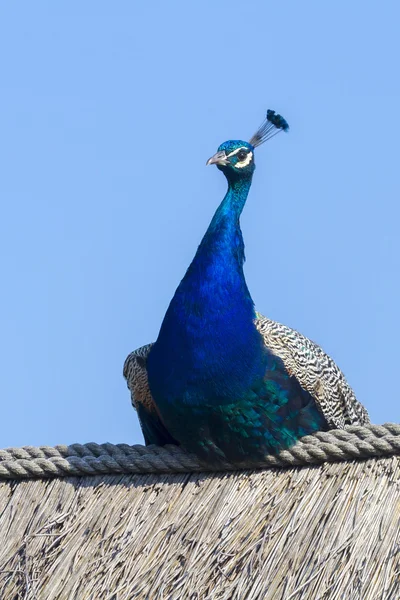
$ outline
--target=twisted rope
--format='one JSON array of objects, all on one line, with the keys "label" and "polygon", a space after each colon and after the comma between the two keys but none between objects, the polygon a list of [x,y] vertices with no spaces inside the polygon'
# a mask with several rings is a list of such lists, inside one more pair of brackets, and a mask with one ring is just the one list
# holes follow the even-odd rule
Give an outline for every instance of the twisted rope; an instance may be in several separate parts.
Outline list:
[{"label": "twisted rope", "polygon": [[[120,444],[114,445],[110,443],[100,444],[88,443],[70,445],[12,448],[0,450],[0,479],[42,478],[107,474],[181,473],[222,470],[236,470],[235,466],[227,464],[223,467],[204,466],[193,456],[176,446],[170,445],[164,447]],[[334,462],[396,455],[400,455],[400,424],[389,423],[384,425],[352,426],[344,430],[333,430],[304,437],[288,450],[281,451],[278,455],[269,455],[260,463],[248,462],[243,468],[279,467],[320,464],[324,462]]]}]

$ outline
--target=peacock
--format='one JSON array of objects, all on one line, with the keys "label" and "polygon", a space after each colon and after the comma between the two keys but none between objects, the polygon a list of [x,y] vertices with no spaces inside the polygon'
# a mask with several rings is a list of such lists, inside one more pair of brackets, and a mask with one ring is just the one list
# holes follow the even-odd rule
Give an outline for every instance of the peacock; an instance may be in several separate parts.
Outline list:
[{"label": "peacock", "polygon": [[255,168],[255,149],[273,136],[289,129],[287,121],[273,110],[268,110],[266,118],[249,142],[234,140],[225,141],[205,164],[214,165],[226,176],[228,187],[226,194],[216,211],[192,261],[169,304],[156,341],[131,353],[125,361],[124,372],[134,406],[137,410],[146,444],[177,444],[196,455],[205,465],[232,464],[238,467],[258,465],[266,454],[275,454],[294,445],[302,436],[354,424],[365,424],[369,422],[368,412],[357,399],[341,371],[330,357],[315,343],[293,329],[264,317],[256,311],[243,273],[244,245],[240,224],[240,217],[248,196]]}]

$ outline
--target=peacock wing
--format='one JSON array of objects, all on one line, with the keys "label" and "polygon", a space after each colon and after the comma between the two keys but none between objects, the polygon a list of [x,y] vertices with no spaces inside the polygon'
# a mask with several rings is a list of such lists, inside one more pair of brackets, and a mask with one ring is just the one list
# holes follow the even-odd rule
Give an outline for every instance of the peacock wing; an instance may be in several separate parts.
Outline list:
[{"label": "peacock wing", "polygon": [[296,377],[302,387],[312,395],[328,424],[332,428],[343,428],[348,425],[354,424],[363,425],[370,422],[368,414],[363,405],[357,400],[353,391],[347,382],[343,373],[332,359],[315,343],[295,330],[267,318],[256,312],[255,325],[262,336],[268,349],[276,355],[281,358],[289,374]]},{"label": "peacock wing", "polygon": [[129,354],[124,364],[123,373],[130,391],[132,404],[137,413],[146,445],[154,444],[158,445],[173,444],[177,445],[178,443],[170,434],[161,420],[150,391],[146,365],[146,361],[151,348],[153,344],[149,344],[141,347]]}]

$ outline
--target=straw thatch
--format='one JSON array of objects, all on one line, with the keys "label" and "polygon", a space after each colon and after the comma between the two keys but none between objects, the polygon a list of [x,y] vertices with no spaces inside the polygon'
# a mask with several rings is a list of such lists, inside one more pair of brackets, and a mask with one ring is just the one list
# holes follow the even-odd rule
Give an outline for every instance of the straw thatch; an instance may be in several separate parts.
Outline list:
[{"label": "straw thatch", "polygon": [[309,467],[223,474],[115,475],[44,480],[0,481],[0,600],[61,600],[206,599],[324,600],[328,599],[395,600],[400,599],[400,457],[392,457]]}]

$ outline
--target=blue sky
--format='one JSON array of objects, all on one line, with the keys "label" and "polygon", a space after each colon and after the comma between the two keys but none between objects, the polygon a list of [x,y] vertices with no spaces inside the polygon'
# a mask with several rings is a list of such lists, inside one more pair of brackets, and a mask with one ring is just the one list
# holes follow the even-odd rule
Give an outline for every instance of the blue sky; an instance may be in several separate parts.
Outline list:
[{"label": "blue sky", "polygon": [[38,2],[2,3],[0,10],[0,51],[3,58],[0,85],[0,195],[1,199],[0,244],[2,291],[0,298],[0,353],[3,424],[0,447],[96,441],[141,443],[140,429],[121,373],[125,356],[136,347],[155,339],[167,305],[226,189],[223,176],[204,162],[228,138],[250,138],[269,107],[277,110],[289,121],[291,129],[256,151],[257,171],[242,221],[247,256],[246,277],[258,310],[314,339],[335,358],[375,422],[400,421],[398,393],[400,272],[398,144],[400,139],[399,6],[397,2],[270,2],[265,0],[204,2]]}]

